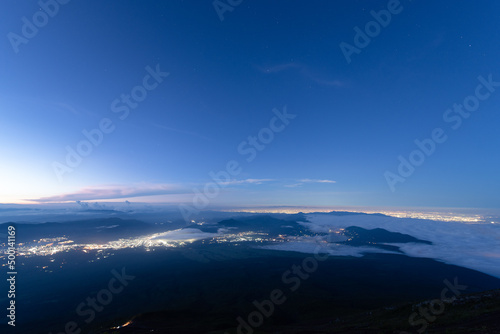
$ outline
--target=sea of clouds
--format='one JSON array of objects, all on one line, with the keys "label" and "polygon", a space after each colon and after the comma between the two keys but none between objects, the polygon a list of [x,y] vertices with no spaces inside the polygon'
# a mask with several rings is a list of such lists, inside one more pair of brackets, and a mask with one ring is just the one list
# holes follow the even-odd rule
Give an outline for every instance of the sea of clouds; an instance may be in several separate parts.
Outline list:
[{"label": "sea of clouds", "polygon": [[[357,226],[367,229],[382,228],[392,232],[397,232],[410,235],[418,239],[430,241],[432,245],[417,243],[393,243],[387,244],[398,246],[407,256],[431,258],[447,263],[473,269],[500,278],[500,224],[466,224],[459,222],[436,221],[410,218],[402,218],[374,215],[340,215],[319,213],[306,215],[308,222],[300,222],[312,232],[327,233],[351,226]],[[296,251],[306,253],[314,253],[317,246],[325,238],[317,237],[311,237],[296,241],[265,247],[270,249]],[[391,253],[385,250],[367,247],[356,247],[344,245],[332,245],[328,248],[331,255],[344,256],[362,256],[364,252]]]},{"label": "sea of clouds", "polygon": [[[219,233],[207,233],[195,228],[185,228],[183,229],[179,229],[165,232],[158,235],[151,239],[152,240],[178,241],[188,241],[186,240],[192,241],[210,238],[220,235]],[[221,232],[223,231],[218,231]]]}]

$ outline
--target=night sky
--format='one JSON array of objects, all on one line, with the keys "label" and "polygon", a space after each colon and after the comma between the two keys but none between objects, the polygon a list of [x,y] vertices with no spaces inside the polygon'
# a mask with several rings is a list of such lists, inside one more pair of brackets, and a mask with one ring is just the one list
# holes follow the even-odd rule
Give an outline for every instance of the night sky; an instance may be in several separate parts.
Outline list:
[{"label": "night sky", "polygon": [[[0,132],[0,203],[44,203],[84,201],[191,203],[198,190],[213,206],[282,205],[424,206],[499,208],[500,90],[500,1],[252,1],[248,0],[192,1],[38,1],[1,1]],[[215,173],[221,177],[218,184],[212,179]]]}]

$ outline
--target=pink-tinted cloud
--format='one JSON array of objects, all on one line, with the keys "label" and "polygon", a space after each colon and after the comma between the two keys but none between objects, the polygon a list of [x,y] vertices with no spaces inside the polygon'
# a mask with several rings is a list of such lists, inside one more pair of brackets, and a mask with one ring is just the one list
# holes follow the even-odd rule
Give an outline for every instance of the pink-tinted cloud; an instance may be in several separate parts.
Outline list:
[{"label": "pink-tinted cloud", "polygon": [[173,184],[148,184],[144,183],[130,186],[122,186],[118,185],[89,187],[71,193],[34,199],[30,199],[30,201],[42,203],[55,202],[81,201],[110,199],[121,199],[125,198],[172,194],[188,194],[192,190],[184,186]]}]

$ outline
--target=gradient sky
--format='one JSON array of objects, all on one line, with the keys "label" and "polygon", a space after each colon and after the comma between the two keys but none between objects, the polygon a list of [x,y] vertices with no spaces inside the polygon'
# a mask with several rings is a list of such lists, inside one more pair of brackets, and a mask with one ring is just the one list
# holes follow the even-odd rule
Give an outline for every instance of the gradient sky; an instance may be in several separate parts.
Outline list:
[{"label": "gradient sky", "polygon": [[[192,201],[194,188],[201,190],[211,179],[208,173],[224,170],[229,160],[237,161],[242,171],[219,189],[219,193],[209,200],[212,205],[342,205],[473,207],[499,208],[500,86],[456,129],[442,118],[446,110],[475,93],[479,75],[500,82],[500,3],[496,1],[400,1],[401,12],[392,15],[390,22],[347,62],[339,45],[343,42],[354,45],[355,27],[365,28],[365,24],[374,20],[370,12],[387,9],[389,1],[244,1],[219,17],[212,1],[71,1],[61,6],[36,35],[13,48],[11,32],[22,37],[23,17],[44,19],[37,1],[4,0],[0,4],[2,41],[0,45],[0,203],[36,203],[68,201],[124,200],[177,203]],[[402,183],[396,183],[394,193],[386,183],[385,171],[397,172],[400,155],[407,158],[417,147],[413,140],[429,138],[434,128],[442,128],[448,138]],[[58,179],[52,163],[65,163],[67,145],[74,149],[85,138],[81,131],[95,129],[107,117],[114,127],[79,165]],[[113,101],[142,83],[148,67],[170,73],[123,119],[112,108]],[[296,115],[249,163],[247,155],[238,153],[238,145],[268,126],[277,110]]]}]

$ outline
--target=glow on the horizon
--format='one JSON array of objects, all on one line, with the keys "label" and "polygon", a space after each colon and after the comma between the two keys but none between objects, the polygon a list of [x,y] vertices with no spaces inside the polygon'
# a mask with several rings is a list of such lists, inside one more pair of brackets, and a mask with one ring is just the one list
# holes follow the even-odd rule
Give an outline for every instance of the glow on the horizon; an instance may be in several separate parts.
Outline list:
[{"label": "glow on the horizon", "polygon": [[381,209],[379,210],[348,207],[343,208],[335,207],[275,207],[271,208],[258,208],[232,209],[226,211],[233,212],[262,213],[275,213],[296,214],[300,212],[305,213],[311,213],[320,212],[325,213],[335,211],[347,211],[352,212],[374,214],[378,213],[397,218],[407,218],[424,219],[438,221],[454,221],[466,223],[478,223],[486,221],[484,215],[480,214],[472,214],[468,213],[452,212],[448,209],[434,209],[433,211],[413,209],[411,210],[394,210]]}]

